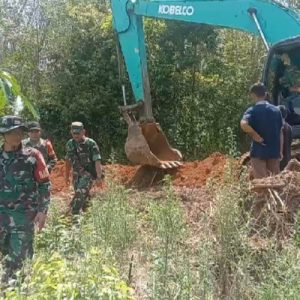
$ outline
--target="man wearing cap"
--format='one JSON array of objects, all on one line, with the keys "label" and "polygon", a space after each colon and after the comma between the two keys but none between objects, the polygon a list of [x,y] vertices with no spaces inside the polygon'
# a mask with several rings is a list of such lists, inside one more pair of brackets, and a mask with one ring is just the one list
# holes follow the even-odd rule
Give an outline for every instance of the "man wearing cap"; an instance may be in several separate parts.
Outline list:
[{"label": "man wearing cap", "polygon": [[85,136],[85,130],[83,124],[80,122],[73,122],[71,125],[71,131],[72,139],[69,140],[66,145],[66,167],[65,180],[67,185],[71,184],[69,180],[71,167],[73,170],[73,183],[75,194],[72,200],[71,205],[72,214],[79,214],[80,211],[86,207],[89,196],[89,192],[92,186],[93,180],[101,181],[102,171],[101,158],[98,146],[94,140]]},{"label": "man wearing cap", "polygon": [[41,153],[33,148],[23,148],[22,141],[26,127],[21,118],[14,116],[5,116],[0,119],[0,132],[3,136],[4,142],[0,149],[0,251],[4,257],[4,275],[1,280],[6,283],[22,265],[24,259],[32,257],[33,253],[33,246],[34,226],[40,231],[44,226],[50,198],[50,191],[49,173],[45,162]]},{"label": "man wearing cap", "polygon": [[49,173],[50,173],[56,164],[57,162],[57,158],[50,140],[41,138],[41,128],[39,123],[32,121],[34,122],[29,122],[27,125],[29,138],[23,140],[22,142],[25,147],[31,147],[36,149],[40,151],[42,154],[47,165],[47,166]]}]

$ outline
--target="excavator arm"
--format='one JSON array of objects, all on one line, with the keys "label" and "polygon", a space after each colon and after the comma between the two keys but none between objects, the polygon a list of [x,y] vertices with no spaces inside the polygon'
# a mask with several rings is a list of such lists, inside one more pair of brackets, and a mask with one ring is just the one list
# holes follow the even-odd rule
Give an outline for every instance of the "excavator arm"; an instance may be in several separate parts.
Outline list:
[{"label": "excavator arm", "polygon": [[[144,147],[144,141],[139,140],[143,146],[137,151],[131,151],[136,143],[135,137],[127,144],[131,144],[126,151],[128,158],[135,163],[162,166],[161,161],[172,162],[180,160],[182,155],[176,150],[171,148],[159,127],[155,126],[152,110],[150,87],[147,66],[147,60],[143,24],[143,17],[159,19],[174,20],[202,24],[206,24],[245,31],[261,37],[267,49],[272,45],[280,41],[300,35],[300,16],[294,11],[272,1],[264,0],[192,0],[188,1],[166,0],[111,0],[114,27],[117,33],[126,66],[139,112],[140,120],[150,126],[136,126],[134,130],[136,135],[139,127],[150,149]],[[154,152],[154,161],[142,153],[150,152],[151,156]],[[163,143],[164,147],[160,147],[159,143]],[[129,135],[133,136],[129,129]],[[179,166],[176,162],[174,166]],[[166,167],[171,167],[167,163]]]}]

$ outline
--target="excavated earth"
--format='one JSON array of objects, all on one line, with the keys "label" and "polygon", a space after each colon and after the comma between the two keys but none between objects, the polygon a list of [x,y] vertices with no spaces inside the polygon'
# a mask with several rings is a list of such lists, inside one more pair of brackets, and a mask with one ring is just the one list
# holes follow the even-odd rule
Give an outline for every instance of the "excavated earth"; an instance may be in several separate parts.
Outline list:
[{"label": "excavated earth", "polygon": [[[225,156],[219,153],[215,153],[202,161],[186,162],[179,168],[166,171],[150,167],[143,167],[115,164],[108,165],[104,166],[108,181],[111,177],[112,178],[128,187],[134,187],[139,189],[143,189],[155,186],[161,184],[162,180],[165,175],[170,175],[172,183],[174,187],[191,188],[199,188],[204,187],[208,179],[213,178],[222,178],[225,165],[227,160]],[[62,195],[70,193],[70,187],[65,185],[64,176],[64,161],[59,161],[51,174],[52,190],[52,195]],[[103,185],[101,186],[96,186],[92,189],[95,191],[103,189]]]}]

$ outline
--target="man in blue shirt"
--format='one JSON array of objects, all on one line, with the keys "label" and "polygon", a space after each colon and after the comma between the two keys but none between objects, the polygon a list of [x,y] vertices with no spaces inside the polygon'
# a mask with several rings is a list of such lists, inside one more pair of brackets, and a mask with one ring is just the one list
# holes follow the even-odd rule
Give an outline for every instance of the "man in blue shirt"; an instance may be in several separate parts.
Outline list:
[{"label": "man in blue shirt", "polygon": [[266,89],[264,85],[260,83],[257,83],[250,87],[250,95],[255,104],[255,105],[246,110],[240,124],[243,131],[249,135],[252,139],[252,143],[250,152],[251,162],[253,169],[254,178],[261,178],[266,177],[272,174],[278,174],[280,171],[280,161],[282,157],[283,138],[282,133],[283,122],[280,110],[275,106],[266,101]]}]

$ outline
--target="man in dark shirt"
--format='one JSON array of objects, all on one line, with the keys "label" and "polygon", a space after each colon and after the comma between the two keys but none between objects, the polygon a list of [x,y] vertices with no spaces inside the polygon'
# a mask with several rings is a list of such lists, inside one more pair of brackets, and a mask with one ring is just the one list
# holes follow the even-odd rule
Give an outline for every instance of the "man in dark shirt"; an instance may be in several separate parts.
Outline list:
[{"label": "man in dark shirt", "polygon": [[280,170],[283,170],[291,159],[291,154],[292,134],[292,128],[286,121],[287,116],[288,114],[287,109],[284,105],[280,105],[279,108],[282,115],[283,121],[283,157],[280,163]]},{"label": "man in dark shirt", "polygon": [[249,135],[252,139],[252,143],[250,152],[251,162],[253,169],[254,178],[261,178],[266,177],[272,174],[278,174],[280,171],[280,161],[282,157],[283,138],[282,134],[283,120],[279,109],[265,100],[266,96],[266,89],[264,85],[260,83],[257,83],[250,87],[250,95],[256,105],[249,108],[244,114],[240,124],[243,131]]}]

